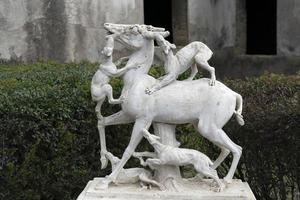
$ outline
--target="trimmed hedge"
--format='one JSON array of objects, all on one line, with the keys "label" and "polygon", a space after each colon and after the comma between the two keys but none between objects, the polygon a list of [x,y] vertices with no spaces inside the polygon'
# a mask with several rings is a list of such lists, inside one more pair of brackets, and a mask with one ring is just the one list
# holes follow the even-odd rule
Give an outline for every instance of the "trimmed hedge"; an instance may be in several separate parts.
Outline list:
[{"label": "trimmed hedge", "polygon": [[[14,200],[33,199],[75,199],[89,180],[96,176],[103,176],[109,173],[110,169],[100,170],[99,141],[94,110],[94,105],[90,97],[90,81],[98,65],[88,63],[72,64],[58,64],[50,63],[38,63],[30,65],[0,66],[0,130],[1,134],[0,185],[0,199]],[[299,102],[300,80],[299,75],[289,76],[267,74],[261,77],[242,80],[226,80],[225,83],[244,97],[244,117],[247,125],[240,128],[234,120],[228,123],[224,129],[233,140],[244,148],[242,158],[235,177],[247,180],[258,199],[296,199],[299,194],[299,135],[300,113]],[[195,148],[208,154],[211,158],[215,158],[219,150],[194,132],[191,126],[179,126],[177,137],[184,147]],[[110,126],[106,131],[108,149],[116,155],[121,156],[129,141],[132,125]],[[118,98],[123,83],[118,79],[114,79],[110,82],[115,90],[113,95]],[[103,107],[106,115],[119,111],[120,106],[112,106],[106,103]],[[221,175],[225,174],[231,161],[231,157],[218,169]],[[190,168],[183,168],[183,173],[187,176],[193,175],[194,171]],[[151,148],[144,140],[138,149]],[[155,76],[160,75],[160,70],[152,69],[151,73]],[[132,159],[127,166],[134,166],[138,162]]]},{"label": "trimmed hedge", "polygon": [[[233,141],[243,147],[243,153],[235,177],[248,182],[257,199],[295,199],[299,198],[300,175],[300,161],[299,157],[300,143],[300,106],[299,102],[300,82],[300,75],[290,76],[267,74],[258,78],[248,78],[245,80],[226,80],[225,82],[228,86],[242,95],[244,100],[243,114],[246,124],[241,128],[233,118],[223,129]],[[212,158],[218,157],[219,150],[208,142],[200,139],[195,140],[194,137],[182,136],[185,140],[184,146],[196,148],[207,153]],[[232,156],[228,157],[218,170],[221,177],[227,174],[232,160]],[[181,132],[183,133],[191,131],[191,125]]]}]

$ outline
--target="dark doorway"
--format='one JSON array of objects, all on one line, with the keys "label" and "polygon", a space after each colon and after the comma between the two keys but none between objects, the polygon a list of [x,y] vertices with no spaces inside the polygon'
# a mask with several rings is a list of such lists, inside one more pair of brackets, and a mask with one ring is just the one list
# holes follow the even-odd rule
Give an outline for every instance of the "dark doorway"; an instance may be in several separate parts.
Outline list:
[{"label": "dark doorway", "polygon": [[172,18],[172,0],[163,0],[159,1],[151,0],[144,0],[144,23],[148,25],[151,25],[164,28],[168,31],[170,32],[170,36],[169,36],[165,39],[167,39],[171,42],[173,42]]},{"label": "dark doorway", "polygon": [[247,22],[247,54],[256,54],[273,55],[277,53],[277,0],[246,0]]}]

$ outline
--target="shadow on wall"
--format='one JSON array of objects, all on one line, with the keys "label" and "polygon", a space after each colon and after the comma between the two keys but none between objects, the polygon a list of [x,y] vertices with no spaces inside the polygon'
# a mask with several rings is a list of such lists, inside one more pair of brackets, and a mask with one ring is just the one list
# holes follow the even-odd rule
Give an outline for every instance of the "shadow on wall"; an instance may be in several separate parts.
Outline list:
[{"label": "shadow on wall", "polygon": [[[30,62],[35,61],[38,59],[45,59],[56,60],[62,62],[66,60],[66,42],[67,32],[66,28],[67,20],[65,12],[65,5],[64,1],[44,0],[42,10],[44,18],[39,18],[35,20],[26,22],[24,28],[27,33],[26,41],[28,46],[25,54],[26,60]],[[29,2],[26,6],[30,6]],[[27,9],[30,10],[30,8]]]}]

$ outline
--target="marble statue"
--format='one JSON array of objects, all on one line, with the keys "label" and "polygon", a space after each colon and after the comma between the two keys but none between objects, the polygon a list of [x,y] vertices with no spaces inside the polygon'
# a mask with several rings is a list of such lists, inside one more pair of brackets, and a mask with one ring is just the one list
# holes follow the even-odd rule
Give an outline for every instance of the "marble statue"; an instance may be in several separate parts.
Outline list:
[{"label": "marble statue", "polygon": [[[116,184],[133,183],[139,182],[142,187],[145,188],[147,184],[148,185],[150,189],[152,184],[153,185],[159,187],[162,191],[164,188],[161,184],[154,180],[151,172],[143,168],[130,168],[128,169],[122,169],[117,177],[115,181]],[[110,162],[112,167],[112,170],[114,170],[117,165],[120,161],[120,159],[109,152],[105,152],[105,155]],[[139,160],[140,158],[141,163],[144,163],[143,159],[140,156]]]},{"label": "marble statue", "polygon": [[[136,182],[138,181],[171,191],[172,185],[180,185],[182,179],[178,166],[192,164],[197,172],[212,179],[217,183],[218,191],[222,191],[227,184],[231,182],[242,153],[242,147],[234,143],[227,135],[222,128],[233,115],[240,126],[244,124],[242,113],[242,97],[220,82],[216,80],[215,71],[208,63],[213,53],[206,45],[200,42],[193,42],[174,53],[176,46],[165,39],[170,33],[163,28],[143,25],[116,24],[105,23],[104,27],[107,31],[107,43],[103,50],[104,59],[99,69],[93,77],[91,90],[93,100],[97,102],[96,111],[98,118],[98,127],[101,145],[101,160],[102,168],[106,167],[109,159],[112,165],[112,174],[100,179],[95,186],[95,190],[107,190],[112,183],[131,181]],[[179,148],[175,136],[175,125],[191,123],[201,135],[221,149],[221,153],[213,162],[205,155],[195,150]],[[114,125],[134,123],[129,143],[120,160],[107,151],[105,137],[105,127]],[[153,62],[154,52],[154,40],[164,52],[164,68],[167,74],[157,80],[148,74]],[[126,66],[118,70],[112,60],[113,46],[114,40],[133,50],[132,54],[128,56]],[[150,172],[141,168],[135,168],[128,179],[123,174],[129,170],[123,168],[126,163],[132,155],[139,158],[142,166],[149,166],[155,171],[155,176],[151,176]],[[107,95],[109,102],[121,104],[122,109],[116,113],[105,117],[101,116],[101,105]],[[108,83],[110,77],[118,77],[121,76],[124,84],[120,99],[112,99],[112,88]],[[222,180],[218,177],[216,169],[230,153],[234,156],[228,174]],[[146,152],[135,153],[136,148],[144,136],[155,149],[155,153]],[[210,72],[210,78],[193,79],[198,70],[198,66]],[[192,68],[190,78],[181,81],[177,80],[178,76],[191,67]],[[148,128],[153,125],[156,136],[149,133]],[[141,156],[153,157],[144,161]],[[180,187],[175,187],[175,190],[180,190]]]},{"label": "marble statue", "polygon": [[92,79],[91,86],[91,92],[92,100],[97,102],[97,106],[96,106],[95,110],[97,114],[98,118],[101,118],[102,116],[100,112],[101,110],[101,105],[102,105],[104,101],[106,96],[108,97],[108,100],[110,104],[118,104],[122,103],[122,98],[116,99],[113,98],[112,89],[111,85],[109,84],[108,83],[111,77],[118,77],[123,75],[124,73],[133,68],[139,68],[138,64],[130,65],[132,66],[127,66],[121,69],[117,69],[116,65],[112,62],[112,55],[114,47],[114,38],[111,36],[106,36],[106,41],[107,39],[106,45],[101,52],[102,53],[104,57],[102,61],[102,63],[97,71],[94,75]]},{"label": "marble statue", "polygon": [[[200,174],[213,179],[218,185],[217,191],[222,191],[225,186],[220,180],[218,176],[217,171],[211,167],[213,163],[206,155],[198,151],[191,149],[180,148],[162,144],[160,141],[160,137],[151,134],[144,128],[143,133],[144,137],[148,140],[150,144],[154,147],[156,154],[145,154],[149,157],[153,157],[146,160],[146,163],[141,160],[142,166],[148,166],[153,169],[157,168],[157,166],[166,165],[173,165],[178,166],[193,165],[196,171]],[[137,154],[134,155],[137,156]]]},{"label": "marble statue", "polygon": [[215,85],[216,78],[215,73],[215,69],[208,64],[208,61],[211,57],[213,53],[206,45],[201,42],[193,42],[186,46],[181,49],[174,56],[172,49],[175,49],[177,47],[173,44],[170,44],[167,40],[165,43],[157,42],[164,50],[165,58],[164,63],[164,67],[166,74],[161,80],[161,81],[157,83],[149,89],[145,89],[147,94],[151,94],[164,87],[177,79],[180,74],[184,73],[187,69],[191,67],[191,76],[186,80],[193,80],[198,71],[197,66],[199,66],[209,71],[211,77],[209,83],[211,86]]}]

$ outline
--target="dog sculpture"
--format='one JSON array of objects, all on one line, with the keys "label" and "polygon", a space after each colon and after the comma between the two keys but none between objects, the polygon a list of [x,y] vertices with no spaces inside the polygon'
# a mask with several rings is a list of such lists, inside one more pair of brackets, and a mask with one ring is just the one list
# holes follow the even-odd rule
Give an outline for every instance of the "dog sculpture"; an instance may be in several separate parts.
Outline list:
[{"label": "dog sculpture", "polygon": [[[150,188],[152,184],[153,185],[159,187],[162,191],[164,188],[161,184],[154,180],[153,179],[151,172],[143,168],[130,168],[128,169],[122,169],[118,176],[114,182],[117,184],[136,183],[139,181],[140,184],[143,188],[147,186],[145,185],[149,185]],[[112,170],[114,170],[117,165],[120,161],[120,159],[109,152],[105,152],[105,155],[110,162],[112,167]],[[140,158],[139,158],[140,160],[142,159]]]},{"label": "dog sculpture", "polygon": [[216,182],[218,186],[217,191],[219,192],[223,190],[225,186],[220,180],[218,176],[217,171],[212,168],[213,162],[204,154],[198,151],[191,149],[189,149],[174,147],[162,144],[160,141],[160,137],[151,134],[144,128],[143,133],[144,136],[154,148],[157,153],[157,158],[151,158],[147,159],[144,165],[148,165],[149,167],[154,169],[160,165],[173,165],[178,166],[193,165],[196,171],[201,174],[207,177],[211,178]]}]

